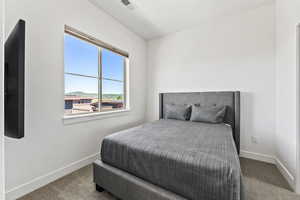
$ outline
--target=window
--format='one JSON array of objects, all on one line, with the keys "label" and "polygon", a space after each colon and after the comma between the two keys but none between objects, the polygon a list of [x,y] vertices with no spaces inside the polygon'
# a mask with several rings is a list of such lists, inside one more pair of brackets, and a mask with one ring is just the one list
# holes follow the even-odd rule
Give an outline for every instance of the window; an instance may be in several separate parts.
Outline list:
[{"label": "window", "polygon": [[64,54],[65,70],[64,74],[65,82],[64,109],[65,115],[84,114],[117,110],[122,110],[127,108],[126,75],[128,59],[128,54],[111,46],[78,31],[72,28],[66,26],[64,38]]}]

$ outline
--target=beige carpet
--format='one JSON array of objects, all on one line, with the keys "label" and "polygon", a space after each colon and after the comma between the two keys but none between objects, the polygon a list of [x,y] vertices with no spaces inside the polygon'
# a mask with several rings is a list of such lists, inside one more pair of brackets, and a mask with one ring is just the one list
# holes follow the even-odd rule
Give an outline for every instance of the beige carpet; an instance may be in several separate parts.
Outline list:
[{"label": "beige carpet", "polygon": [[[300,200],[300,196],[299,196],[292,192],[285,180],[274,165],[247,159],[241,159],[241,163],[244,179],[247,200]],[[39,189],[19,199],[22,200],[115,200],[116,198],[106,192],[100,193],[95,191],[95,187],[92,181],[92,166],[87,166],[42,188]]]}]

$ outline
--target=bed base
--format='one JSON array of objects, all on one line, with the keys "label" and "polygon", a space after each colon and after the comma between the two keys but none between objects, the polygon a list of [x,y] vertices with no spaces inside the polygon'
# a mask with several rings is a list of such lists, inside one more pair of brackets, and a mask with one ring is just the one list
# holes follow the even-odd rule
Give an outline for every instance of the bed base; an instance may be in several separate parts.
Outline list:
[{"label": "bed base", "polygon": [[183,200],[187,200],[187,199],[176,194],[166,190],[141,179],[122,170],[116,168],[104,163],[100,160],[96,160],[93,164],[94,178],[94,182],[96,185],[96,190],[100,192],[105,190],[111,193],[117,197],[123,200]]},{"label": "bed base", "polygon": [[101,192],[105,191],[104,190],[104,188],[103,188],[97,184],[95,184],[96,190],[96,191]]}]

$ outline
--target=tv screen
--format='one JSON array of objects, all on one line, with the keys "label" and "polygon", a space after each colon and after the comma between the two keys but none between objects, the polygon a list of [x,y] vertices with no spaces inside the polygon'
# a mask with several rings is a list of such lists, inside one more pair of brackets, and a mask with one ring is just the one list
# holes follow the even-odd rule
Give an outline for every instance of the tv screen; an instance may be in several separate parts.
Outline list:
[{"label": "tv screen", "polygon": [[12,31],[9,36],[5,44],[5,75],[4,79],[5,95],[4,101],[5,123],[5,135],[9,137],[16,138],[20,138],[24,137],[24,83],[25,61],[25,20],[19,20],[17,24]]}]

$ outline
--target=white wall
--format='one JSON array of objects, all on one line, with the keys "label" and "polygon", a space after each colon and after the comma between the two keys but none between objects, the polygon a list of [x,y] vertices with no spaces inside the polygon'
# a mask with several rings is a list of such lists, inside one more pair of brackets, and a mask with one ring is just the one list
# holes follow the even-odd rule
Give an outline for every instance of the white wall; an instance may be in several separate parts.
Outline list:
[{"label": "white wall", "polygon": [[3,46],[4,38],[4,0],[0,0],[0,200],[4,199],[4,126],[3,99],[4,98],[3,94],[4,92],[3,87],[3,83],[4,55],[4,44]]},{"label": "white wall", "polygon": [[[276,66],[277,74],[276,76],[277,80],[277,103],[276,107],[277,111],[277,125],[276,130],[277,152],[277,156],[288,169],[295,178],[296,175],[296,146],[297,134],[296,113],[297,104],[296,100],[297,94],[297,88],[299,91],[299,86],[297,86],[297,72],[297,26],[300,22],[300,1],[296,0],[276,0]],[[300,188],[298,188],[298,192],[300,192]]]},{"label": "white wall", "polygon": [[[147,120],[153,120],[158,118],[158,92],[181,92],[211,90],[239,90],[242,92],[241,97],[241,150],[274,156],[275,150],[274,144],[275,130],[275,45],[275,7],[273,3],[235,15],[221,17],[214,21],[208,21],[207,23],[195,28],[178,32],[164,37],[152,40],[148,44],[148,97]],[[251,143],[251,135],[258,138],[258,144]]]},{"label": "white wall", "polygon": [[[146,42],[100,10],[85,0],[56,0],[48,1],[26,0],[7,0],[6,5],[6,37],[20,17],[26,20],[26,82],[25,87],[26,91],[25,100],[26,107],[25,111],[25,138],[20,140],[6,138],[5,144],[6,186],[6,191],[10,199],[20,195],[45,183],[52,178],[63,174],[75,166],[69,164],[83,159],[84,163],[93,159],[95,154],[99,152],[101,139],[106,135],[118,130],[136,125],[144,122],[146,102]],[[64,106],[63,97],[64,93],[63,36],[65,23],[99,39],[129,52],[131,60],[130,67],[130,98],[131,112],[123,114],[110,118],[66,125],[62,119]],[[74,164],[78,167],[81,162]],[[65,170],[58,170],[67,166]]]},{"label": "white wall", "polygon": [[[297,72],[296,57],[296,26],[300,21],[300,2],[296,0],[276,0],[276,39],[275,35],[275,9],[273,4],[267,5],[232,16],[225,16],[215,21],[209,21],[198,27],[168,35],[148,42],[148,64],[146,60],[146,43],[110,17],[84,0],[60,0],[47,1],[25,0],[8,0],[6,4],[6,37],[19,17],[27,21],[26,62],[26,137],[21,140],[6,139],[6,190],[11,198],[29,191],[33,182],[38,182],[41,177],[81,159],[90,158],[99,151],[99,145],[102,137],[117,130],[138,124],[144,121],[145,107],[147,107],[147,120],[158,119],[158,93],[176,91],[231,90],[240,90],[242,93],[241,150],[253,152],[277,157],[294,177],[296,176],[296,140],[297,136],[296,117]],[[63,27],[65,23],[122,49],[129,51],[131,55],[130,76],[131,102],[132,112],[120,116],[67,125],[63,121]],[[251,143],[251,136],[258,137],[258,144]],[[146,89],[145,79],[148,79],[148,93]],[[146,106],[144,96],[148,96]],[[275,41],[276,43],[276,60],[275,57]]]}]

